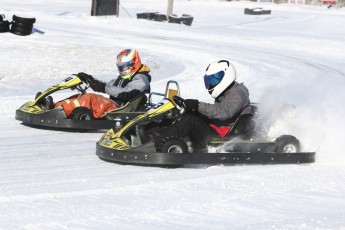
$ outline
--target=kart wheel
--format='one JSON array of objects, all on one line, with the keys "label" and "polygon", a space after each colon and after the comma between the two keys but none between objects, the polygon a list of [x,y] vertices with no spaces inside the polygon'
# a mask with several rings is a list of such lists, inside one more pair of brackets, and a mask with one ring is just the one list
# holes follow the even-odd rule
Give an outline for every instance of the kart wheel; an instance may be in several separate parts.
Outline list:
[{"label": "kart wheel", "polygon": [[176,137],[172,138],[165,138],[158,143],[157,150],[158,152],[167,153],[188,153],[188,147],[184,140],[180,138]]},{"label": "kart wheel", "polygon": [[93,120],[93,116],[91,110],[85,107],[79,107],[75,108],[72,112],[71,117],[73,120]]},{"label": "kart wheel", "polygon": [[299,140],[295,137],[290,135],[284,135],[280,137],[279,137],[275,140],[276,144],[276,153],[296,153],[300,152],[300,144]]}]

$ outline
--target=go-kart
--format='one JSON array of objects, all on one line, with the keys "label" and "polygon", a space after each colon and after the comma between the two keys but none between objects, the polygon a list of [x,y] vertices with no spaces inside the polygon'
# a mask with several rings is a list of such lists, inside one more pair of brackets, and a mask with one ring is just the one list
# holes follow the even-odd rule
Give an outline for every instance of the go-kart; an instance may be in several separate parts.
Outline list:
[{"label": "go-kart", "polygon": [[[64,90],[66,89],[77,90],[78,94],[73,96],[85,94],[89,86],[85,83],[76,75],[72,75],[64,80],[60,83],[50,87],[46,91],[37,93],[35,99],[24,104],[20,108],[16,110],[16,114],[15,118],[20,121],[25,125],[42,128],[58,129],[78,131],[89,130],[108,129],[114,126],[120,127],[139,115],[144,113],[153,106],[152,97],[156,95],[163,97],[170,91],[175,90],[179,90],[177,82],[169,81],[167,84],[165,94],[161,93],[151,92],[148,96],[144,93],[140,93],[127,103],[116,109],[110,111],[106,113],[101,117],[97,119],[93,118],[92,113],[88,108],[80,106],[75,108],[69,116],[67,116],[62,106],[58,107],[47,107],[44,102],[55,92]],[[176,84],[175,88],[170,86]]]},{"label": "go-kart", "polygon": [[225,136],[221,135],[211,136],[208,142],[209,149],[213,149],[213,151],[203,152],[195,152],[189,144],[188,137],[184,138],[174,134],[165,135],[161,130],[167,130],[176,121],[180,118],[183,104],[178,97],[173,96],[173,99],[165,98],[149,110],[144,114],[138,116],[120,129],[113,128],[107,131],[96,144],[96,155],[103,160],[124,164],[166,166],[178,166],[186,164],[262,164],[311,163],[315,161],[315,152],[300,152],[301,148],[299,140],[295,137],[290,135],[283,135],[273,140],[266,139],[255,135],[255,120],[258,109],[256,105],[252,104],[242,111],[237,119],[227,127],[220,127],[229,130]]}]

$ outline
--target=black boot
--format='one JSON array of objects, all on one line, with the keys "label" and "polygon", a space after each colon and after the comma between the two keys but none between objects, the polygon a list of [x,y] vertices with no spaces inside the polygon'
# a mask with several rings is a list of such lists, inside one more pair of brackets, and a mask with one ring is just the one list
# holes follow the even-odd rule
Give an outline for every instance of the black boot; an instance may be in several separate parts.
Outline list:
[{"label": "black boot", "polygon": [[51,96],[47,96],[44,101],[43,108],[47,110],[50,110],[54,108],[53,99]]}]

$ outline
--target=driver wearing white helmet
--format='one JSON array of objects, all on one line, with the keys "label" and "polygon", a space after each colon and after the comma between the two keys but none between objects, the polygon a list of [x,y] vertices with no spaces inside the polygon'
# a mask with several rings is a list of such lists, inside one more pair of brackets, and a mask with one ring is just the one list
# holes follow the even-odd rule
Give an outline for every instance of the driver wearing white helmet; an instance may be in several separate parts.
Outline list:
[{"label": "driver wearing white helmet", "polygon": [[204,75],[204,80],[205,86],[209,93],[215,100],[214,104],[211,104],[199,101],[195,99],[185,99],[179,98],[187,112],[182,117],[180,121],[175,124],[178,134],[183,137],[189,137],[192,141],[194,150],[200,152],[207,152],[207,147],[206,143],[209,135],[216,132],[214,127],[219,126],[228,125],[233,122],[250,102],[248,89],[241,83],[236,83],[236,71],[232,63],[226,60],[221,60],[209,64]]}]

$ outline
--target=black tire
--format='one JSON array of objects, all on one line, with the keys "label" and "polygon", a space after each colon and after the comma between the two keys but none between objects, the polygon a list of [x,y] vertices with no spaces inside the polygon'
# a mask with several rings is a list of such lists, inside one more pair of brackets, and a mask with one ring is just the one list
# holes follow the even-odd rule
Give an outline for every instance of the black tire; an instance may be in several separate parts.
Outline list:
[{"label": "black tire", "polygon": [[193,21],[193,17],[189,15],[183,14],[181,18],[181,21],[184,25],[191,26]]},{"label": "black tire", "polygon": [[168,22],[171,23],[181,24],[182,19],[176,16],[176,15],[172,15],[168,17]]},{"label": "black tire", "polygon": [[251,14],[251,9],[247,8],[244,9],[244,14]]},{"label": "black tire", "polygon": [[137,13],[137,19],[147,19],[148,17],[147,13]]},{"label": "black tire", "polygon": [[14,25],[14,27],[18,27],[25,28],[29,30],[30,28],[32,31],[33,27],[33,24],[29,24],[18,22],[13,22],[12,24],[12,28]]},{"label": "black tire", "polygon": [[158,143],[156,148],[157,150],[157,152],[166,153],[188,153],[188,147],[186,143],[182,138],[178,137],[168,137],[161,139]]},{"label": "black tire", "polygon": [[154,17],[154,21],[167,21],[167,16],[163,14],[155,14]]},{"label": "black tire", "polygon": [[26,36],[31,34],[33,32],[30,31],[29,33],[28,31],[24,32],[16,30],[11,28],[10,32],[16,35],[22,36]]},{"label": "black tire", "polygon": [[142,19],[153,20],[156,13],[152,12],[144,12],[142,13],[137,13],[137,19]]},{"label": "black tire", "polygon": [[250,8],[245,8],[244,13],[244,14],[251,15],[261,15],[262,13],[262,9],[260,8],[256,8],[248,9]]},{"label": "black tire", "polygon": [[278,137],[275,141],[276,145],[275,152],[278,153],[296,153],[300,152],[300,144],[299,140],[295,137],[290,135],[285,135]]},{"label": "black tire", "polygon": [[151,20],[153,20],[155,16],[157,13],[153,12],[150,12],[146,13],[146,19]]},{"label": "black tire", "polygon": [[22,33],[31,34],[32,32],[33,27],[31,26],[24,27],[20,26],[15,25],[17,24],[12,24],[11,29],[11,31],[19,32]]},{"label": "black tire", "polygon": [[2,21],[5,17],[5,15],[4,14],[0,14],[0,21]]},{"label": "black tire", "polygon": [[6,20],[4,21],[0,20],[0,32],[8,32],[10,29],[10,23]]},{"label": "black tire", "polygon": [[10,22],[6,20],[2,21],[4,20],[0,20],[0,26],[9,26]]},{"label": "black tire", "polygon": [[13,16],[13,21],[27,24],[32,24],[36,22],[36,19],[34,18],[25,18],[14,15]]},{"label": "black tire", "polygon": [[0,33],[2,33],[9,32],[9,28],[4,27],[0,27]]},{"label": "black tire", "polygon": [[85,107],[77,107],[71,112],[73,113],[69,116],[74,120],[93,120],[93,116],[91,110]]}]

